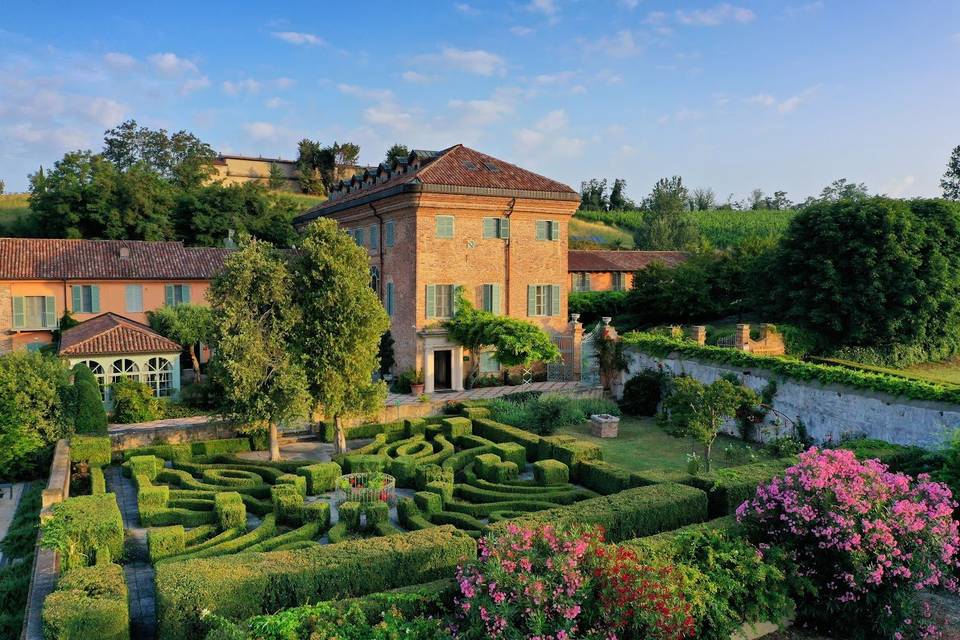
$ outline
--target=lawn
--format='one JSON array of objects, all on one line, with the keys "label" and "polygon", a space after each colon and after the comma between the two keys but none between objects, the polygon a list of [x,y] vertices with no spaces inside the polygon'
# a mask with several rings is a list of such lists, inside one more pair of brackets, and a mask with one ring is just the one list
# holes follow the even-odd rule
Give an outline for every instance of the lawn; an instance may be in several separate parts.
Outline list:
[{"label": "lawn", "polygon": [[[617,438],[598,438],[590,435],[590,423],[558,429],[559,434],[570,435],[597,444],[603,449],[603,460],[633,471],[659,469],[682,470],[686,469],[686,455],[694,450],[702,456],[702,446],[689,439],[674,438],[658,426],[654,418],[622,417]],[[738,439],[722,436],[713,445],[713,463],[715,467],[735,466],[750,462],[743,450],[749,445]],[[757,447],[752,447],[761,461],[771,457]],[[741,454],[731,458],[723,450],[731,446]]]},{"label": "lawn", "polygon": [[598,222],[594,222],[573,218],[569,225],[569,236],[571,240],[590,241],[611,248],[634,249],[633,237],[631,233],[619,227]]}]

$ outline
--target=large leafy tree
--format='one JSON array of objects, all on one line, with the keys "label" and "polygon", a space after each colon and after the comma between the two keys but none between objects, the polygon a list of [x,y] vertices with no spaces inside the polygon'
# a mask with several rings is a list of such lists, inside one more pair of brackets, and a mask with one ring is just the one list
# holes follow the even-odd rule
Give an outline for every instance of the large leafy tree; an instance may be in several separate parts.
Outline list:
[{"label": "large leafy tree", "polygon": [[410,151],[406,146],[395,142],[387,151],[385,155],[385,164],[390,165],[396,161],[405,160],[409,155]]},{"label": "large leafy tree", "polygon": [[581,200],[580,209],[586,211],[605,211],[611,206],[607,192],[607,179],[591,179],[581,183]]},{"label": "large leafy tree", "polygon": [[250,430],[269,430],[270,459],[280,459],[278,425],[305,415],[309,406],[306,373],[293,348],[293,335],[301,317],[293,296],[293,279],[283,256],[267,242],[243,238],[239,250],[230,255],[222,272],[214,279],[209,293],[213,312],[215,354],[211,366],[211,372],[217,384],[222,388],[221,409],[226,416]]},{"label": "large leafy tree", "polygon": [[176,237],[192,244],[204,246],[220,246],[231,232],[247,233],[278,246],[290,246],[296,240],[296,232],[292,225],[292,219],[302,210],[291,198],[283,194],[271,193],[262,185],[248,183],[241,185],[223,186],[216,184],[181,192],[171,212]]},{"label": "large leafy tree", "polygon": [[182,345],[188,349],[196,378],[199,382],[200,376],[200,367],[197,352],[202,344],[210,344],[214,335],[213,313],[209,307],[205,306],[189,304],[183,304],[174,306],[166,306],[147,312],[148,322],[153,329],[162,335]]},{"label": "large leafy tree", "polygon": [[638,248],[650,250],[683,250],[695,248],[700,240],[699,231],[696,225],[686,214],[689,199],[687,190],[679,176],[668,178],[662,178],[655,184],[645,203],[645,211],[641,225],[635,234],[635,241]]},{"label": "large leafy tree", "polygon": [[360,150],[359,146],[351,142],[340,143],[336,142],[325,146],[315,140],[303,139],[298,143],[298,158],[297,163],[300,185],[304,192],[315,194],[325,194],[342,175],[346,169],[356,166]]},{"label": "large leafy tree", "polygon": [[169,135],[165,129],[153,130],[139,125],[132,118],[105,132],[103,157],[114,164],[121,171],[127,171],[136,166],[140,166],[184,188],[199,186],[212,174],[215,154],[211,147],[193,134],[182,130]]},{"label": "large leafy tree", "polygon": [[389,319],[376,293],[371,287],[367,253],[352,240],[334,221],[322,218],[308,227],[293,263],[295,303],[303,313],[296,334],[296,347],[306,369],[309,389],[314,401],[325,417],[334,420],[337,452],[346,451],[344,418],[367,415],[382,407],[386,396],[386,385],[381,381],[373,381],[373,373],[379,369],[379,350],[381,337],[389,328]]},{"label": "large leafy tree", "polygon": [[670,392],[664,400],[661,418],[671,434],[677,437],[690,437],[703,446],[705,466],[708,473],[711,469],[712,447],[725,423],[736,415],[737,410],[742,404],[759,405],[759,397],[749,388],[735,385],[725,379],[719,379],[707,386],[692,377],[676,377],[672,382]]},{"label": "large leafy tree", "polygon": [[947,168],[941,180],[941,186],[944,198],[956,201],[960,201],[960,144],[953,149],[947,164]]},{"label": "large leafy tree", "polygon": [[506,366],[526,365],[533,362],[552,362],[560,356],[559,350],[546,332],[532,323],[510,317],[497,315],[474,308],[462,294],[458,294],[455,315],[443,323],[450,339],[466,348],[472,355],[468,385],[472,386],[479,373],[479,354],[488,348],[492,348],[499,363]]},{"label": "large leafy tree", "polygon": [[857,197],[811,205],[793,218],[773,261],[770,283],[772,299],[784,318],[814,331],[835,346],[873,347],[889,353],[905,344],[920,350],[916,355],[947,357],[960,347],[960,204],[941,200],[896,200],[880,197],[867,198]]}]

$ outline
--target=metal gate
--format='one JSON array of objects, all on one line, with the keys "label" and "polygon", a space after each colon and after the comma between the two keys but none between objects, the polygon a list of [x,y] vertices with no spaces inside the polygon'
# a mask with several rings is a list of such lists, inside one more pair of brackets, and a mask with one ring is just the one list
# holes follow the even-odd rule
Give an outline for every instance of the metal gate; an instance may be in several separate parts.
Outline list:
[{"label": "metal gate", "polygon": [[572,380],[573,376],[573,337],[568,335],[562,335],[553,337],[553,340],[560,352],[560,358],[553,362],[547,364],[546,368],[547,380],[553,382],[563,382]]},{"label": "metal gate", "polygon": [[596,346],[597,342],[602,334],[604,324],[598,323],[589,334],[584,335],[581,345],[580,382],[585,385],[590,386],[600,386],[600,366]]}]

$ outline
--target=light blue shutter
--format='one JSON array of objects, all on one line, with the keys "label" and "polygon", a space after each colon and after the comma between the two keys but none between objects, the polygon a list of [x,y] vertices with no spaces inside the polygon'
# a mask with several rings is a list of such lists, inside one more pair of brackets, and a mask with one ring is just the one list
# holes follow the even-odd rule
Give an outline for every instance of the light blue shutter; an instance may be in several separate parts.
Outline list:
[{"label": "light blue shutter", "polygon": [[174,292],[174,285],[165,285],[165,305],[173,307],[175,303]]},{"label": "light blue shutter", "polygon": [[483,230],[482,234],[483,238],[497,238],[497,218],[483,218]]},{"label": "light blue shutter", "polygon": [[426,317],[431,318],[436,317],[436,285],[426,285]]},{"label": "light blue shutter", "polygon": [[394,290],[394,286],[393,282],[386,282],[386,311],[390,317],[393,315]]},{"label": "light blue shutter", "polygon": [[191,285],[181,285],[181,292],[182,290],[181,299],[182,304],[189,304],[191,300]]},{"label": "light blue shutter", "polygon": [[55,305],[55,297],[51,296],[45,296],[43,327],[48,328],[55,328],[57,324],[57,321]]},{"label": "light blue shutter", "polygon": [[491,287],[491,312],[497,315],[501,315],[501,303],[500,284],[493,284]]},{"label": "light blue shutter", "polygon": [[527,285],[527,298],[528,306],[527,315],[532,317],[536,315],[536,285]]},{"label": "light blue shutter", "polygon": [[378,249],[379,233],[379,228],[375,225],[371,225],[369,234],[370,240],[370,248],[374,250]]},{"label": "light blue shutter", "polygon": [[583,274],[583,290],[588,292],[591,291],[591,274],[588,272]]},{"label": "light blue shutter", "polygon": [[82,297],[82,287],[77,285],[72,285],[71,288],[72,312],[77,313],[83,312]]},{"label": "light blue shutter", "polygon": [[546,221],[542,221],[538,220],[536,223],[536,240],[546,240],[548,236],[547,229],[547,225]]},{"label": "light blue shutter", "polygon": [[97,285],[90,285],[91,297],[91,306],[90,313],[100,313],[100,287]]},{"label": "light blue shutter", "polygon": [[549,227],[549,239],[553,241],[559,240],[559,225],[557,221],[549,221],[548,225]]},{"label": "light blue shutter", "polygon": [[394,246],[394,221],[389,221],[385,223],[385,243],[388,248]]},{"label": "light blue shutter", "polygon": [[554,316],[560,316],[560,285],[550,285],[550,311],[549,315]]},{"label": "light blue shutter", "polygon": [[13,297],[12,301],[13,307],[13,328],[23,328],[25,325],[25,301],[23,297],[17,296],[19,297]]},{"label": "light blue shutter", "polygon": [[510,222],[509,218],[500,218],[500,237],[507,240],[510,236]]}]

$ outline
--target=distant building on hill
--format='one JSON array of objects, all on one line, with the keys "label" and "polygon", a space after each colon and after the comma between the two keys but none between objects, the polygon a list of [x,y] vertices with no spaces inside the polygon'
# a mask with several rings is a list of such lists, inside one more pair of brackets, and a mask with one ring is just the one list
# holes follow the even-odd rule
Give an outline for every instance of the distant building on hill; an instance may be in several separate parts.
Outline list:
[{"label": "distant building on hill", "polygon": [[568,256],[568,271],[570,275],[570,290],[574,292],[629,290],[632,286],[634,273],[656,262],[661,262],[668,266],[674,266],[686,260],[689,254],[678,251],[626,251],[604,250],[570,250]]},{"label": "distant building on hill", "polygon": [[301,192],[299,181],[296,161],[273,158],[253,157],[234,155],[220,155],[212,162],[216,173],[212,176],[211,181],[220,181],[225,185],[240,185],[251,182],[255,182],[267,185],[270,178],[271,166],[275,165],[279,168],[283,178],[282,191]]}]

